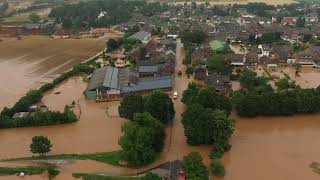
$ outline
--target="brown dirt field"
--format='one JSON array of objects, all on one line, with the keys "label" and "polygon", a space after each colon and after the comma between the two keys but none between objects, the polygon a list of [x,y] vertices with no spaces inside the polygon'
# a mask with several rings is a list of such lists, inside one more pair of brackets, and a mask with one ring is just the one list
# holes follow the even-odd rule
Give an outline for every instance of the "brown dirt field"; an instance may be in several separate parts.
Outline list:
[{"label": "brown dirt field", "polygon": [[94,39],[56,39],[45,36],[34,36],[22,37],[22,41],[15,38],[4,38],[0,43],[0,109],[6,106],[12,105],[15,102],[30,89],[37,87],[45,82],[51,81],[51,79],[71,68],[76,64],[96,54],[105,48],[105,42],[107,38],[112,36],[111,34],[107,36]]}]

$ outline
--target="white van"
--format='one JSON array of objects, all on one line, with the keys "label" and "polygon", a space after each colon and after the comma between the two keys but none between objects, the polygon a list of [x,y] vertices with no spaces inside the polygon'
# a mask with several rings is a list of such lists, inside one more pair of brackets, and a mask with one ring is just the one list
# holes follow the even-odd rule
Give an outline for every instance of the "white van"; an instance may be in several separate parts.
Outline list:
[{"label": "white van", "polygon": [[177,99],[178,95],[178,92],[175,91],[173,94],[173,98],[176,99]]}]

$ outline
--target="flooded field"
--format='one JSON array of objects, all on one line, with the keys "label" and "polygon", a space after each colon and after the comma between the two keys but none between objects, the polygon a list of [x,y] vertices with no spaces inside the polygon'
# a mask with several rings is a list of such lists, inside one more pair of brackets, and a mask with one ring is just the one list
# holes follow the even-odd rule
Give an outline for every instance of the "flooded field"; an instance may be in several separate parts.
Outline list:
[{"label": "flooded field", "polygon": [[51,78],[71,68],[76,64],[97,53],[104,49],[106,38],[92,39],[55,39],[43,36],[31,36],[27,37],[22,37],[22,41],[15,38],[5,38],[0,41],[0,108],[1,109],[5,106],[11,105],[16,101],[31,88],[34,88],[45,82],[51,81]]},{"label": "flooded field", "polygon": [[232,180],[236,179],[241,180],[253,179],[266,180],[274,179],[289,180],[302,180],[300,179],[316,180],[320,178],[320,175],[313,172],[309,167],[310,163],[319,159],[320,144],[315,142],[320,135],[320,114],[317,115],[300,115],[289,117],[260,117],[252,119],[240,118],[234,115],[233,116],[237,121],[237,129],[232,141],[232,148],[230,152],[225,155],[223,159],[226,167],[226,175],[224,180]]},{"label": "flooded field", "polygon": [[280,78],[284,78],[286,73],[288,76],[289,74],[290,79],[296,81],[296,83],[302,87],[303,88],[316,88],[320,86],[320,71],[319,67],[318,69],[311,67],[302,67],[298,77],[295,73],[296,71],[294,67],[280,67],[275,70],[277,71],[271,71],[271,74],[276,76]]},{"label": "flooded field", "polygon": [[[119,149],[118,138],[121,134],[121,126],[126,120],[114,117],[112,118],[107,116],[106,110],[113,111],[109,114],[117,114],[115,107],[119,104],[118,102],[106,103],[97,103],[93,101],[88,101],[84,99],[83,92],[86,87],[86,83],[80,78],[71,78],[63,83],[59,86],[46,94],[43,99],[43,102],[52,110],[62,110],[66,104],[70,104],[74,101],[80,104],[81,112],[81,116],[78,122],[71,124],[52,126],[29,128],[5,129],[0,129],[0,146],[2,147],[0,150],[0,159],[26,156],[30,156],[32,155],[29,149],[32,137],[38,135],[44,135],[49,137],[54,146],[51,154],[76,153],[89,153],[111,151]],[[60,92],[60,94],[55,94],[56,92]],[[78,105],[75,110],[77,112]]]}]

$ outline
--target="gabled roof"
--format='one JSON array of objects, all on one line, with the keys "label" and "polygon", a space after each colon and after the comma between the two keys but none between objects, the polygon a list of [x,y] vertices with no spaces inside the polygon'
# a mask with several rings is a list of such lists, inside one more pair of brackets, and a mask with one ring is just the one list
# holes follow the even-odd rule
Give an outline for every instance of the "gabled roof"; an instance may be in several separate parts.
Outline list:
[{"label": "gabled roof", "polygon": [[136,33],[129,37],[130,38],[134,39],[138,39],[138,40],[142,41],[146,38],[150,36],[151,36],[151,34],[145,31],[140,31]]},{"label": "gabled roof", "polygon": [[163,89],[168,88],[172,88],[173,86],[173,77],[171,76],[162,76],[160,77],[155,77],[139,78],[137,84],[129,85],[125,85],[121,87],[121,92],[124,93],[136,92],[150,90]]},{"label": "gabled roof", "polygon": [[108,68],[108,66],[105,66],[105,67],[97,69],[94,71],[91,79],[89,82],[88,87],[87,85],[87,90],[91,91],[92,90],[96,89],[102,86],[104,81],[105,76]]},{"label": "gabled roof", "polygon": [[139,69],[139,73],[155,73],[159,72],[159,66],[140,66]]},{"label": "gabled roof", "polygon": [[103,82],[103,86],[109,88],[113,89],[117,89],[118,87],[118,68],[110,67],[108,67],[106,72],[105,77]]}]

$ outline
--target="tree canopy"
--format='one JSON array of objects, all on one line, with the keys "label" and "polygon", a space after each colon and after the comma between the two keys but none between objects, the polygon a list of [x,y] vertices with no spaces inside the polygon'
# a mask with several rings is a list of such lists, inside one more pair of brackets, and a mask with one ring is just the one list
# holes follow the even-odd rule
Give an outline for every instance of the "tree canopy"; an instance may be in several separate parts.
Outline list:
[{"label": "tree canopy", "polygon": [[184,157],[182,163],[182,167],[185,173],[187,179],[194,180],[208,180],[209,178],[209,173],[207,167],[203,164],[203,160],[200,154],[196,152],[193,152]]},{"label": "tree canopy", "polygon": [[122,100],[118,109],[120,116],[121,117],[132,120],[135,113],[139,113],[143,112],[143,98],[141,95],[135,94],[129,94],[125,96],[124,96],[123,100]]},{"label": "tree canopy", "polygon": [[48,138],[44,136],[35,136],[32,138],[32,142],[30,146],[30,151],[34,154],[40,154],[40,156],[44,156],[47,153],[51,151],[52,146],[53,146]]},{"label": "tree canopy", "polygon": [[159,120],[164,124],[168,123],[168,122],[173,120],[175,113],[175,112],[172,100],[169,96],[169,95],[161,91],[156,91],[152,93],[145,96],[144,99],[144,108],[146,112],[148,112],[154,117]]},{"label": "tree canopy", "polygon": [[124,159],[128,161],[130,164],[139,166],[144,165],[150,163],[155,159],[157,154],[162,151],[164,143],[165,136],[164,127],[159,121],[154,118],[148,113],[138,113],[134,116],[133,120],[124,124],[122,128],[123,136],[120,137],[119,141],[119,145],[122,147]]},{"label": "tree canopy", "polygon": [[208,60],[208,64],[207,68],[210,73],[216,73],[225,75],[229,75],[231,72],[231,66],[230,62],[225,60],[222,56],[218,55],[217,55],[210,57]]},{"label": "tree canopy", "polygon": [[207,34],[204,32],[200,30],[188,31],[190,30],[186,30],[182,32],[181,32],[180,36],[183,43],[191,43],[200,44],[206,40],[207,38]]},{"label": "tree canopy", "polygon": [[184,126],[185,131],[185,135],[187,138],[187,142],[192,145],[207,144],[214,144],[222,142],[224,143],[226,142],[228,143],[230,138],[233,133],[235,126],[235,122],[231,119],[229,119],[227,115],[224,111],[216,109],[214,110],[209,108],[205,108],[198,104],[193,104],[188,106],[187,111],[182,114],[182,122]]},{"label": "tree canopy", "polygon": [[230,114],[232,108],[230,100],[227,97],[220,93],[216,92],[214,87],[210,86],[206,86],[201,88],[196,85],[195,83],[190,83],[192,84],[189,84],[187,89],[183,92],[182,102],[186,103],[187,104],[193,104],[197,103],[201,105],[206,108],[217,109],[223,110],[228,114]]},{"label": "tree canopy", "polygon": [[38,23],[41,19],[39,15],[35,13],[31,13],[29,16],[29,20],[30,18],[31,22],[36,23]]}]

